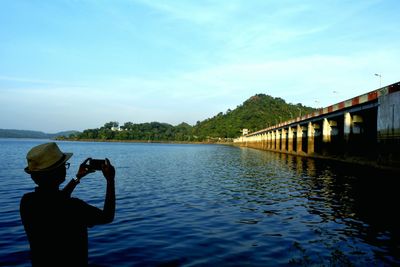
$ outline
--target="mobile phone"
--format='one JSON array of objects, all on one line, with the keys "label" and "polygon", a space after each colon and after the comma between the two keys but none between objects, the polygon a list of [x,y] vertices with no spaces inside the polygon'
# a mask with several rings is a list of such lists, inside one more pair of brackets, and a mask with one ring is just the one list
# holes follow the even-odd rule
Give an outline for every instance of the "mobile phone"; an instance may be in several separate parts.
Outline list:
[{"label": "mobile phone", "polygon": [[91,159],[89,162],[89,168],[91,168],[93,170],[102,170],[102,167],[104,163],[105,165],[105,160],[95,159]]}]

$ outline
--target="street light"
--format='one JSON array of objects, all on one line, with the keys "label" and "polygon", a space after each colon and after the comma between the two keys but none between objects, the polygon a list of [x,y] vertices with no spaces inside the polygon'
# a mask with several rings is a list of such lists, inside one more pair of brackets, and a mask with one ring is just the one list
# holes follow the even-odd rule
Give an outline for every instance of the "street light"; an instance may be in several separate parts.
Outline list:
[{"label": "street light", "polygon": [[379,77],[379,89],[381,87],[381,83],[382,77],[380,74],[375,73],[374,75],[378,77]]},{"label": "street light", "polygon": [[332,92],[334,95],[336,99],[339,94],[339,92],[335,90],[333,90]]}]

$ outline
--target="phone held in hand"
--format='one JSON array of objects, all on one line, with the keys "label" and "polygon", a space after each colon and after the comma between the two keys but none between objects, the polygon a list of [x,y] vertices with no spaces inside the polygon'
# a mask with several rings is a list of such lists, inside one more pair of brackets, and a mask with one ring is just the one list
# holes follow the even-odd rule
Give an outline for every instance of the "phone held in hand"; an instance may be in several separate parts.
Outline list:
[{"label": "phone held in hand", "polygon": [[89,162],[89,168],[91,168],[93,170],[102,170],[102,167],[104,163],[105,165],[105,160],[95,159],[91,159]]}]

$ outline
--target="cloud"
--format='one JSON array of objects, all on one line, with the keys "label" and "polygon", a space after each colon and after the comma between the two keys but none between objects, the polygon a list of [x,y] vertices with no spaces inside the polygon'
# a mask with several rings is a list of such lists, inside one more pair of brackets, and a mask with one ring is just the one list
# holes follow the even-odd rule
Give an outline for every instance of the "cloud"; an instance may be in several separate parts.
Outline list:
[{"label": "cloud", "polygon": [[[281,97],[292,103],[302,103],[308,105],[315,106],[316,99],[320,105],[327,105],[376,89],[378,85],[376,78],[373,74],[377,72],[384,73],[384,85],[398,81],[398,76],[394,70],[400,67],[398,61],[399,53],[395,51],[381,51],[373,54],[360,53],[349,56],[316,55],[260,62],[230,63],[215,65],[196,70],[187,70],[168,76],[153,77],[149,79],[142,77],[123,77],[109,81],[117,93],[109,96],[110,100],[124,104],[134,103],[143,108],[151,105],[169,110],[175,110],[176,113],[185,112],[199,106],[204,110],[209,110],[215,113],[234,107],[256,93],[264,93],[277,97]],[[333,91],[340,92],[334,95]]]},{"label": "cloud", "polygon": [[7,81],[19,83],[39,84],[56,85],[65,85],[65,82],[60,81],[48,80],[40,79],[36,79],[21,77],[8,76],[0,75],[0,81]]},{"label": "cloud", "polygon": [[149,7],[170,17],[173,19],[185,20],[186,21],[198,24],[208,24],[213,23],[226,19],[228,15],[238,9],[237,1],[231,1],[227,2],[223,1],[217,2],[213,1],[211,4],[209,1],[203,1],[199,2],[193,1],[158,1],[138,0],[137,2]]},{"label": "cloud", "polygon": [[178,72],[171,76],[160,76],[148,78],[139,76],[103,77],[87,86],[56,85],[57,82],[42,80],[33,80],[22,78],[1,76],[0,80],[13,80],[22,83],[18,89],[9,88],[2,86],[0,100],[0,113],[10,115],[2,116],[0,123],[22,129],[44,129],[52,132],[68,129],[82,129],[99,127],[108,121],[115,120],[121,123],[129,121],[137,122],[158,121],[176,124],[183,121],[193,124],[198,120],[203,120],[229,108],[233,109],[255,93],[263,93],[282,98],[289,102],[315,106],[327,106],[364,93],[376,89],[380,83],[374,73],[381,73],[383,85],[399,81],[398,75],[400,52],[391,50],[372,53],[360,53],[349,56],[337,56],[317,55],[261,62],[221,64],[201,69]]}]

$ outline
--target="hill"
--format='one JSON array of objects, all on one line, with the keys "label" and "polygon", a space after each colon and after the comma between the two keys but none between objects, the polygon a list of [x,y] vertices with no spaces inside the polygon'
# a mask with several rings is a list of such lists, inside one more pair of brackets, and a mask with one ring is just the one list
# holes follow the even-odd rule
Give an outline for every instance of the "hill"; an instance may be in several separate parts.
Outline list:
[{"label": "hill", "polygon": [[76,131],[65,131],[57,133],[46,133],[39,131],[24,130],[8,129],[0,129],[0,138],[24,138],[45,139],[51,139],[60,136],[70,136],[68,135],[79,133]]},{"label": "hill", "polygon": [[217,140],[221,138],[231,139],[240,136],[242,128],[246,128],[251,131],[255,131],[295,117],[301,114],[311,113],[314,109],[300,104],[288,104],[282,99],[263,94],[258,94],[250,98],[233,110],[229,110],[225,113],[221,112],[213,117],[197,123],[194,127],[186,123],[182,123],[176,126],[165,123],[156,122],[135,124],[131,122],[127,122],[120,126],[118,122],[108,122],[102,127],[94,129],[88,129],[78,134],[71,136],[72,139],[130,140],[161,141],[204,141]]},{"label": "hill", "polygon": [[208,136],[213,137],[235,138],[241,134],[240,130],[246,128],[252,131],[256,131],[271,126],[298,116],[310,113],[315,110],[313,108],[304,106],[300,104],[295,105],[287,103],[282,99],[263,94],[257,94],[248,99],[244,103],[233,110],[228,110],[224,115],[222,112],[213,117],[197,123],[194,129],[194,133],[201,138]]}]

